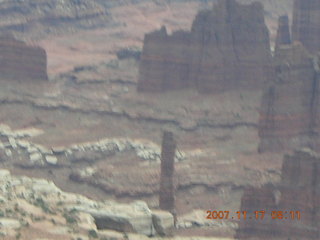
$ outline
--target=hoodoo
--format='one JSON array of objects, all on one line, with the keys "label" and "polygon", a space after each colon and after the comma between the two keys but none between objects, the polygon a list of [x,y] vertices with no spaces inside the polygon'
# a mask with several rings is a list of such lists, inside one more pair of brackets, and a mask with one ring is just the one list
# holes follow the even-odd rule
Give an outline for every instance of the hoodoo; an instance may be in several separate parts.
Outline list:
[{"label": "hoodoo", "polygon": [[283,15],[285,16],[280,16],[278,20],[278,27],[276,40],[275,47],[276,48],[281,45],[285,45],[290,44],[292,43],[291,38],[289,23],[289,19],[287,15]]},{"label": "hoodoo", "polygon": [[319,133],[319,79],[319,74],[318,57],[311,57],[308,52],[301,43],[294,43],[296,44],[279,46],[275,54],[276,81],[265,92],[262,101],[259,124],[259,133],[260,139],[259,152],[291,150],[302,147],[308,147],[314,149],[318,148],[320,142]]}]

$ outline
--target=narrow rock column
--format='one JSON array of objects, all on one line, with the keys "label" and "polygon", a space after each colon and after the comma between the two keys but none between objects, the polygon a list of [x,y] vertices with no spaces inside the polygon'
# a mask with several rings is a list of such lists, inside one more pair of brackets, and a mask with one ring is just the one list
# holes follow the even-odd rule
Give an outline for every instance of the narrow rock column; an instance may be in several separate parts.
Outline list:
[{"label": "narrow rock column", "polygon": [[160,209],[170,211],[173,215],[175,207],[174,186],[174,160],[176,147],[176,143],[173,136],[173,133],[168,131],[164,131],[163,136],[162,142],[161,163],[161,171],[160,186],[160,190],[159,203]]},{"label": "narrow rock column", "polygon": [[278,45],[282,45],[291,44],[291,38],[289,24],[289,19],[287,15],[283,15],[285,16],[280,16],[278,20],[278,27],[276,41],[276,48],[280,46]]}]

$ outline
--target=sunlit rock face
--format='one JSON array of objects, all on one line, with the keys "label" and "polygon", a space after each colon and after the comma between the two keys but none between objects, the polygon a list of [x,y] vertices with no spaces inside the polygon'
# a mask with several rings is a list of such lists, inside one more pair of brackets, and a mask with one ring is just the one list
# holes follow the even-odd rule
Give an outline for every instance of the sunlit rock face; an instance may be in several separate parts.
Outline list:
[{"label": "sunlit rock face", "polygon": [[48,80],[47,71],[47,57],[46,52],[43,48],[37,47],[29,46],[23,42],[17,40],[10,35],[6,34],[7,35],[0,35],[0,78],[12,79],[19,80]]},{"label": "sunlit rock face", "polygon": [[179,31],[168,35],[165,27],[158,31],[146,34],[144,41],[144,46],[141,60],[138,90],[148,92],[172,90],[187,88],[194,88],[201,92],[211,93],[234,89],[258,89],[273,76],[273,69],[271,65],[271,59],[268,29],[265,24],[262,4],[256,2],[249,5],[242,5],[233,0],[219,0],[212,10],[207,10],[199,12],[194,21],[190,32]]},{"label": "sunlit rock face", "polygon": [[[306,240],[315,239],[319,239],[320,233],[319,221],[320,213],[318,208],[320,199],[319,190],[319,184],[320,156],[308,149],[303,149],[294,152],[293,154],[285,155],[282,167],[282,178],[280,183],[276,185],[265,185],[260,188],[250,188],[244,191],[241,204],[241,211],[247,211],[247,219],[241,218],[237,234],[237,238],[242,239],[254,239],[265,240],[270,239],[277,240],[300,239]],[[258,213],[259,219],[256,219],[255,211],[265,211],[264,219],[261,219],[261,213]],[[251,215],[252,219],[248,219]]]},{"label": "sunlit rock face", "polygon": [[312,53],[320,50],[320,0],[295,0],[294,3],[293,21],[292,32],[293,36],[293,40],[302,42],[305,47]]}]

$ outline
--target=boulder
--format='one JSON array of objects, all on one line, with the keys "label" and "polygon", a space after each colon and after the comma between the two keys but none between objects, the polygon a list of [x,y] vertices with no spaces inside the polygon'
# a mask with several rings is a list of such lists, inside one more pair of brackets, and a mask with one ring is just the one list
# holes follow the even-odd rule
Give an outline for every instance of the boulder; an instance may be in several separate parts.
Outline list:
[{"label": "boulder", "polygon": [[167,236],[172,234],[172,231],[174,227],[174,218],[172,214],[166,211],[159,210],[156,210],[152,211],[152,219],[154,227],[157,233],[161,236]]},{"label": "boulder", "polygon": [[51,165],[57,165],[58,161],[58,159],[54,156],[47,155],[45,158],[46,158],[46,162]]},{"label": "boulder", "polygon": [[42,159],[42,155],[40,153],[36,152],[37,153],[32,153],[30,156],[30,161],[33,163],[41,163]]},{"label": "boulder", "polygon": [[98,230],[111,230],[123,232],[139,233],[144,235],[151,236],[155,233],[152,220],[152,214],[145,202],[139,201],[129,205],[119,204],[110,205],[109,207],[101,208],[102,209],[86,208],[81,207],[77,209],[80,211],[86,212],[92,215],[95,220],[96,225]]}]

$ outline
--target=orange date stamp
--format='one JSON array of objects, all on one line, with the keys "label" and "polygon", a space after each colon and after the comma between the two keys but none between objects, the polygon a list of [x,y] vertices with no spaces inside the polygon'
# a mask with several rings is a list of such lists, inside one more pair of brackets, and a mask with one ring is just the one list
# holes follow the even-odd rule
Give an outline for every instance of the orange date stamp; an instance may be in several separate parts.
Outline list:
[{"label": "orange date stamp", "polygon": [[241,220],[262,220],[266,218],[264,217],[271,217],[271,219],[278,220],[285,220],[289,219],[294,220],[299,220],[301,219],[301,215],[300,211],[268,211],[268,212],[264,210],[252,211],[238,211],[234,212],[230,211],[212,211],[208,210],[206,218],[208,219],[212,219]]}]

